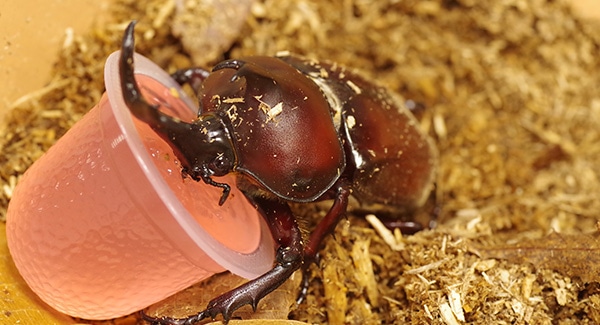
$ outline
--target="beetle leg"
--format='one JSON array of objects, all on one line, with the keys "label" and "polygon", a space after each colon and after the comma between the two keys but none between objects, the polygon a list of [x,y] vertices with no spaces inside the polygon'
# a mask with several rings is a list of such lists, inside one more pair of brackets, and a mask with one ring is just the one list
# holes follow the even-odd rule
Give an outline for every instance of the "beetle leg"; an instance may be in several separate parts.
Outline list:
[{"label": "beetle leg", "polygon": [[179,85],[189,84],[192,88],[196,94],[198,94],[205,79],[209,76],[210,72],[201,68],[196,67],[194,68],[190,68],[178,70],[170,75]]},{"label": "beetle leg", "polygon": [[255,197],[250,199],[267,221],[272,235],[279,246],[276,256],[276,264],[274,268],[261,276],[212,300],[204,313],[213,318],[220,312],[226,321],[229,320],[233,311],[246,304],[250,304],[255,310],[259,300],[278,287],[290,277],[292,273],[302,265],[303,259],[303,243],[300,231],[294,216],[286,203],[265,198]]},{"label": "beetle leg", "polygon": [[346,185],[339,185],[333,204],[325,217],[318,223],[316,227],[311,233],[309,240],[304,249],[304,263],[302,267],[302,278],[301,287],[296,301],[299,305],[304,299],[308,291],[309,283],[308,269],[311,263],[316,261],[318,252],[324,237],[332,233],[339,222],[346,214],[348,203],[348,198],[350,194],[350,187]]},{"label": "beetle leg", "polygon": [[277,288],[284,282],[302,265],[304,251],[301,233],[294,216],[286,203],[265,198],[249,197],[249,199],[261,213],[267,222],[274,240],[279,244],[276,256],[276,264],[271,270],[261,276],[217,297],[210,301],[206,309],[195,315],[179,319],[166,317],[162,318],[155,318],[144,315],[144,319],[152,324],[192,324],[203,319],[210,317],[214,319],[218,314],[222,314],[226,324],[231,317],[233,312],[244,305],[249,304],[255,309],[258,303],[263,297]]}]

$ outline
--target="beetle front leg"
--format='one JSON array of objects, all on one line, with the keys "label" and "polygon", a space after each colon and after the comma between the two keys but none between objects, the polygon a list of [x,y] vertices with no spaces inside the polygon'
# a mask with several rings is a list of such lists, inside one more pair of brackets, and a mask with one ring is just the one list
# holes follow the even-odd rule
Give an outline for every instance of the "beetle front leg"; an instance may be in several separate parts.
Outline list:
[{"label": "beetle front leg", "polygon": [[249,199],[261,213],[269,225],[272,236],[279,245],[276,256],[276,264],[271,270],[261,276],[227,292],[210,301],[206,309],[198,314],[185,318],[178,319],[167,317],[155,318],[144,315],[144,319],[152,324],[177,325],[192,324],[208,317],[214,318],[221,313],[226,323],[230,320],[233,312],[242,306],[248,304],[255,309],[259,301],[265,296],[277,288],[284,282],[302,265],[304,250],[301,234],[295,218],[287,204],[280,201],[264,198],[249,197]]}]

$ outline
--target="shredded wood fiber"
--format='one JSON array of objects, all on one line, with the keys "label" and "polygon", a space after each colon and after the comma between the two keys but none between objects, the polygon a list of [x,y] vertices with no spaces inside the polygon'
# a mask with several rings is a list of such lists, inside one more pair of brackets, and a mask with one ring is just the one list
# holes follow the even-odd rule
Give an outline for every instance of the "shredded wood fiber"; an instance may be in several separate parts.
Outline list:
[{"label": "shredded wood fiber", "polygon": [[[441,153],[438,187],[443,211],[439,228],[409,236],[387,236],[389,244],[363,219],[352,216],[338,226],[335,236],[326,240],[320,268],[312,267],[311,289],[306,303],[293,308],[289,317],[311,323],[373,323],[454,324],[464,321],[476,324],[587,324],[600,323],[600,300],[599,279],[585,283],[577,276],[569,277],[556,270],[537,268],[526,261],[509,261],[478,256],[476,248],[508,246],[522,240],[543,239],[552,230],[568,235],[595,232],[600,208],[600,31],[598,24],[577,19],[562,1],[525,0],[519,1],[482,0],[383,1],[339,0],[247,1],[250,15],[237,14],[225,19],[213,19],[225,9],[179,12],[169,0],[122,1],[113,6],[113,15],[87,35],[77,35],[58,57],[52,83],[14,107],[0,128],[0,175],[3,187],[0,192],[0,217],[4,217],[13,187],[24,171],[98,101],[103,91],[102,71],[105,57],[118,48],[125,24],[133,19],[139,20],[137,50],[170,71],[196,63],[208,66],[224,58],[289,50],[314,58],[331,60],[356,68],[392,90],[424,106],[422,124],[436,140]],[[181,42],[173,35],[172,26],[180,24],[205,36],[207,26],[221,32],[228,18],[232,27],[241,19],[239,33],[233,37],[193,37],[194,33],[178,34],[185,39]],[[297,209],[311,225],[323,213],[321,206],[309,209]],[[213,8],[226,8],[235,2],[212,0]],[[116,323],[134,323],[135,316]]]}]

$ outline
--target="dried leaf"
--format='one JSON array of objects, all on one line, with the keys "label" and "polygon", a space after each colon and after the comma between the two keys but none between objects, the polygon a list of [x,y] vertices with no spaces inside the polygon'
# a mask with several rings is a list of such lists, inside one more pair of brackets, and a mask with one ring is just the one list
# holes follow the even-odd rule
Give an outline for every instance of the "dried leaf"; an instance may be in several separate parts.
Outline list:
[{"label": "dried leaf", "polygon": [[5,224],[0,222],[0,258],[2,262],[0,265],[0,287],[2,298],[0,301],[0,324],[75,324],[74,320],[52,309],[40,300],[31,290],[20,275],[10,256],[7,245],[6,238]]},{"label": "dried leaf", "polygon": [[593,234],[565,235],[565,234],[553,233],[543,238],[527,240],[514,245],[486,247],[476,247],[475,249],[483,259],[491,258],[504,259],[514,263],[531,263],[537,268],[544,268],[554,270],[564,275],[572,277],[578,277],[585,282],[593,282],[600,281],[600,238],[597,233]]}]

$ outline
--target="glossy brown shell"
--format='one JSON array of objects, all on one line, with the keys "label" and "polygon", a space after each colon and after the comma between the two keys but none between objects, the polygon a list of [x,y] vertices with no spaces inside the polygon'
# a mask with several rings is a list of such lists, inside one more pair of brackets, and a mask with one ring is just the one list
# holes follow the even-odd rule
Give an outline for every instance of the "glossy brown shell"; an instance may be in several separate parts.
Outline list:
[{"label": "glossy brown shell", "polygon": [[235,171],[250,177],[270,191],[284,199],[299,202],[314,201],[332,186],[345,168],[345,158],[339,134],[333,124],[329,106],[318,86],[291,66],[280,60],[269,57],[253,57],[239,60],[240,64],[239,68],[224,68],[213,72],[204,82],[200,100],[202,112],[213,111],[223,116],[223,121],[230,121],[228,126],[237,156]]},{"label": "glossy brown shell", "polygon": [[354,167],[352,178],[354,196],[363,203],[381,203],[410,209],[422,205],[431,191],[433,185],[438,153],[430,138],[422,132],[416,119],[403,104],[384,89],[368,81],[359,75],[335,64],[304,60],[296,57],[285,56],[281,58],[294,66],[316,82],[330,99],[331,105],[341,116],[338,127],[352,156],[347,158],[348,169]]}]

